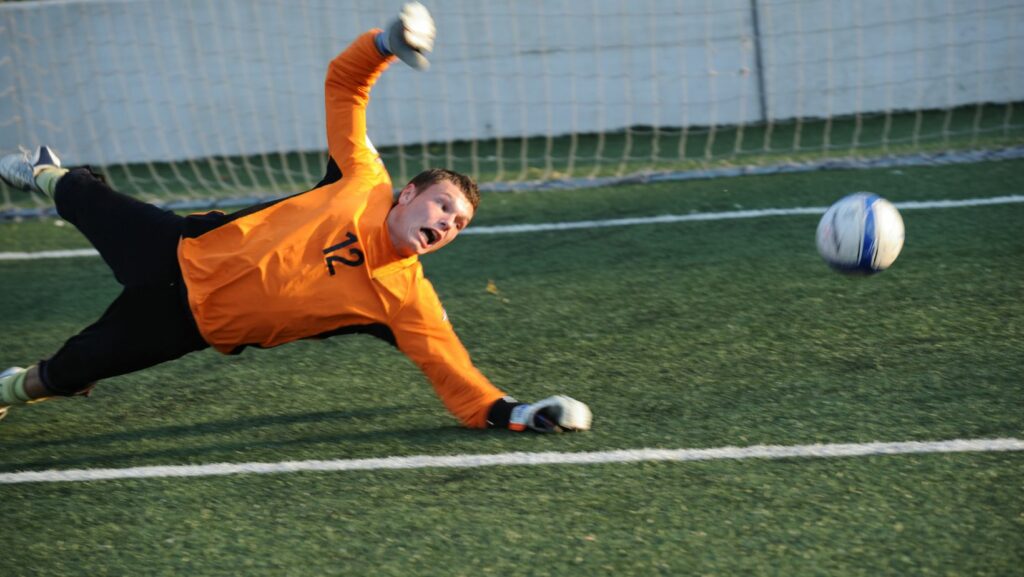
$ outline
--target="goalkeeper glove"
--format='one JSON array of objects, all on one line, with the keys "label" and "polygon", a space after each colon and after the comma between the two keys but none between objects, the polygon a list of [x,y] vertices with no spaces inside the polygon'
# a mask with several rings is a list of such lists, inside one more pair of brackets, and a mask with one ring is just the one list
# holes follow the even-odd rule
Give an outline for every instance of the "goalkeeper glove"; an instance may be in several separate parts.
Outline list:
[{"label": "goalkeeper glove", "polygon": [[589,429],[592,421],[592,412],[586,404],[566,396],[556,395],[533,404],[520,404],[513,407],[509,419],[509,428],[518,431],[529,429],[544,433],[556,433],[566,431],[580,431]]},{"label": "goalkeeper glove", "polygon": [[399,17],[383,32],[378,37],[383,52],[394,55],[416,70],[426,70],[429,66],[429,62],[423,54],[432,51],[436,32],[435,24],[427,8],[418,2],[411,2],[404,5]]}]

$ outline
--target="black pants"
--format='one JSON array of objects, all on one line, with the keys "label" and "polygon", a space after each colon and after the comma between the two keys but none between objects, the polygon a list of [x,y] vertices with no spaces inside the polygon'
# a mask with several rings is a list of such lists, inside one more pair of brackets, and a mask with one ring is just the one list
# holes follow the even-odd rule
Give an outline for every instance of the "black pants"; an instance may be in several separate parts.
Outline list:
[{"label": "black pants", "polygon": [[188,307],[177,256],[177,248],[185,222],[185,218],[116,192],[87,169],[74,169],[58,181],[54,196],[56,207],[60,216],[77,227],[89,240],[112,270],[123,290],[98,321],[71,338],[50,358],[40,363],[40,374],[44,385],[55,395],[71,396],[100,379],[125,374],[155,365],[207,347],[198,330]]}]

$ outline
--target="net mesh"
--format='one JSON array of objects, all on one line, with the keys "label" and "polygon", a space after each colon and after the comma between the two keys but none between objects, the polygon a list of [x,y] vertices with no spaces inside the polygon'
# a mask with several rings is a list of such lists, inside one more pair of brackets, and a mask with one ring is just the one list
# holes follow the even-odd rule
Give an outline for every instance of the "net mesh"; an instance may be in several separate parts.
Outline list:
[{"label": "net mesh", "polygon": [[[600,0],[510,1],[437,0],[429,3],[440,31],[430,72],[420,74],[397,64],[376,85],[368,114],[369,132],[396,182],[404,182],[424,168],[442,166],[471,174],[489,189],[541,182],[573,182],[843,158],[865,158],[1013,148],[1024,143],[1021,12],[1020,0]],[[48,143],[70,164],[96,166],[120,190],[160,204],[234,204],[306,190],[320,180],[326,163],[322,81],[328,61],[362,31],[387,24],[401,6],[366,1],[288,0],[57,0],[0,3],[0,148],[4,153]],[[7,214],[45,206],[40,199],[1,187],[0,210]]]}]

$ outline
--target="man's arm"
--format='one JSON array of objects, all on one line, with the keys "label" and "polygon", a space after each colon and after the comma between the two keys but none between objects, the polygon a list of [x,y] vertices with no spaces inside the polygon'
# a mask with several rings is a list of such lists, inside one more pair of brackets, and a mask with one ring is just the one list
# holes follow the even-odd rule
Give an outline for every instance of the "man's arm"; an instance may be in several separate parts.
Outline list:
[{"label": "man's arm", "polygon": [[421,277],[415,292],[392,322],[392,328],[398,347],[418,365],[428,378],[447,409],[469,428],[506,428],[516,431],[532,430],[540,432],[557,432],[589,429],[592,418],[590,410],[585,404],[565,396],[554,396],[532,404],[518,402],[494,386],[472,363],[468,353],[456,335],[430,283]]},{"label": "man's arm", "polygon": [[364,33],[330,63],[325,82],[326,129],[330,156],[341,170],[341,174],[349,174],[361,166],[373,166],[379,156],[367,139],[365,114],[371,89],[381,74],[396,56],[414,68],[420,70],[426,69],[429,64],[424,54],[432,50],[436,29],[432,18],[426,8],[415,1],[405,5],[399,15],[385,31],[377,29]]},{"label": "man's arm", "polygon": [[423,371],[447,409],[465,425],[472,428],[486,428],[488,424],[488,412],[495,403],[507,395],[496,387],[472,364],[468,353],[455,333],[430,283],[421,277],[411,295],[391,323],[397,346],[405,354]]},{"label": "man's arm", "polygon": [[375,40],[381,30],[371,30],[361,35],[330,63],[325,82],[325,96],[327,139],[330,154],[345,176],[354,172],[360,167],[374,166],[378,153],[368,144],[366,128],[366,111],[372,86],[394,58],[382,54],[378,49]]}]

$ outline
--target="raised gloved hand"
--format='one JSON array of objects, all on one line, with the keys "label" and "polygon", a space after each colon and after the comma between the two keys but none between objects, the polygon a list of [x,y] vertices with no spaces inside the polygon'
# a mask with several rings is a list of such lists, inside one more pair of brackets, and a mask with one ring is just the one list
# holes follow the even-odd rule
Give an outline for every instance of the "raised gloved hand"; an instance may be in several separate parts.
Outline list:
[{"label": "raised gloved hand", "polygon": [[432,51],[436,34],[436,29],[434,21],[426,7],[418,2],[410,2],[405,4],[399,16],[380,36],[381,47],[388,53],[393,54],[413,68],[419,70],[426,70],[430,64],[424,54]]},{"label": "raised gloved hand", "polygon": [[589,429],[592,421],[592,413],[587,405],[568,396],[556,395],[535,403],[517,405],[512,410],[509,422],[510,429],[519,431],[529,429],[539,432],[548,433],[554,433],[566,431],[580,431]]}]

